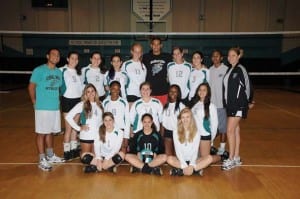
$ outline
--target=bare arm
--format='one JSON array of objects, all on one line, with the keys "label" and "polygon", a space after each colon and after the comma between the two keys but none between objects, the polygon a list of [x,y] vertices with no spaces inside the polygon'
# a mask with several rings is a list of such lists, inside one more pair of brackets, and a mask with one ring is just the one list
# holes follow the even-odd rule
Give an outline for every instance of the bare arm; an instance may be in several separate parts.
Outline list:
[{"label": "bare arm", "polygon": [[35,84],[31,82],[30,82],[28,86],[28,89],[29,95],[34,106],[36,102],[36,89],[35,91],[36,87],[36,84]]}]

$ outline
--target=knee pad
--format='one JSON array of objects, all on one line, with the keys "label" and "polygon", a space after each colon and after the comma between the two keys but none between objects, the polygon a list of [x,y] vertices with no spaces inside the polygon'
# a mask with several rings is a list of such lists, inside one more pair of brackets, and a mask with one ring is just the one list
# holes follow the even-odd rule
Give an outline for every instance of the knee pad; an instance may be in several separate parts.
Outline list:
[{"label": "knee pad", "polygon": [[122,162],[123,161],[122,157],[118,154],[117,154],[112,157],[112,161],[116,164],[118,164]]},{"label": "knee pad", "polygon": [[86,154],[82,156],[84,157],[81,158],[81,162],[84,164],[91,164],[89,163],[93,160],[93,156],[90,154]]}]

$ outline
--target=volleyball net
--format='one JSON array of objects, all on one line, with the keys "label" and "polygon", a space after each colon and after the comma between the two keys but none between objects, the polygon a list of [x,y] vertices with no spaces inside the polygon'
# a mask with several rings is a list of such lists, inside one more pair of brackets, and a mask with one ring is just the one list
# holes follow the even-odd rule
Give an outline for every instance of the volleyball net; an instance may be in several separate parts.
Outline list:
[{"label": "volleyball net", "polygon": [[163,43],[163,51],[171,53],[173,47],[178,46],[182,47],[185,53],[184,57],[187,61],[191,62],[191,56],[194,51],[201,51],[204,55],[204,64],[209,67],[211,64],[211,52],[216,49],[220,50],[224,56],[224,63],[227,63],[226,55],[229,48],[239,46],[245,51],[241,62],[247,69],[252,79],[254,84],[260,87],[273,87],[300,90],[300,31],[278,32],[254,32],[230,33],[226,32],[210,33],[180,33],[128,32],[106,32],[102,33],[94,32],[40,32],[18,31],[0,31],[0,64],[1,90],[7,90],[27,86],[31,72],[35,67],[46,62],[45,56],[48,49],[53,47],[58,48],[61,52],[61,60],[58,66],[63,66],[66,62],[66,57],[69,51],[77,51],[80,55],[79,65],[83,67],[89,64],[89,56],[94,51],[100,51],[105,59],[105,64],[109,69],[110,65],[110,56],[115,53],[120,53],[123,59],[126,60],[130,58],[130,48],[133,43],[138,43],[142,44],[144,52],[150,51],[150,39],[154,37],[160,37]]}]

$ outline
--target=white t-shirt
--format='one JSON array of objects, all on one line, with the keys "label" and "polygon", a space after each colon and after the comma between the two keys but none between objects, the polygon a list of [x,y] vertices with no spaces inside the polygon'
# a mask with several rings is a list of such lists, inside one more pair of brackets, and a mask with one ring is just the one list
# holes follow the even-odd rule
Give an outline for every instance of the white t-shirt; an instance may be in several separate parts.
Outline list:
[{"label": "white t-shirt", "polygon": [[193,68],[190,74],[189,81],[189,89],[190,87],[189,100],[190,100],[194,97],[196,90],[201,83],[208,82],[208,83],[210,82],[209,71],[209,70],[205,68],[201,68],[200,70]]},{"label": "white t-shirt", "polygon": [[104,74],[101,73],[100,68],[94,68],[90,66],[92,65],[85,66],[87,67],[82,68],[82,81],[84,85],[88,83],[89,83],[93,84],[96,88],[97,92],[100,97],[105,95],[104,82]]},{"label": "white t-shirt", "polygon": [[205,114],[204,110],[204,106],[203,102],[198,101],[193,107],[192,110],[196,123],[198,131],[201,136],[207,136],[211,135],[211,141],[213,141],[216,135],[217,131],[218,123],[217,110],[215,105],[211,103],[210,102],[209,111],[209,118],[208,122],[205,122],[204,119]]},{"label": "white t-shirt", "polygon": [[146,102],[142,100],[144,99],[139,99],[132,104],[130,111],[130,120],[133,127],[133,132],[135,133],[139,131],[143,128],[141,119],[144,114],[147,113],[151,114],[153,118],[154,124],[155,124],[157,129],[155,130],[159,131],[160,127],[160,124],[162,120],[162,111],[163,107],[161,103],[158,99],[152,98],[151,98],[149,102]]},{"label": "white t-shirt", "polygon": [[211,96],[211,102],[216,105],[217,108],[223,108],[223,80],[225,75],[228,68],[227,66],[222,63],[219,67],[212,66],[209,68],[210,74],[209,72],[210,78]]},{"label": "white t-shirt", "polygon": [[[66,116],[67,123],[68,122],[71,126],[71,127],[80,132],[80,139],[85,140],[95,140],[99,134],[99,128],[102,123],[102,113],[103,115],[101,108],[94,102],[91,103],[92,107],[92,111],[91,109],[92,114],[90,118],[86,118],[84,113],[83,115],[83,102],[80,102],[74,106]],[[85,124],[80,124],[82,125],[86,125],[90,128],[86,131],[80,131],[81,127],[74,121],[74,117],[78,114],[81,114],[80,120]]]},{"label": "white t-shirt", "polygon": [[126,75],[127,79],[126,88],[126,94],[129,95],[133,95],[138,97],[142,96],[140,94],[140,84],[144,82],[145,82],[146,78],[147,70],[143,63],[139,61],[140,62],[136,62],[132,60],[127,60],[129,61],[124,62],[121,69],[123,74]]},{"label": "white t-shirt", "polygon": [[191,64],[185,61],[181,64],[178,64],[174,62],[170,62],[167,66],[167,70],[168,78],[170,85],[175,84],[179,86],[181,90],[182,95],[182,99],[185,99],[188,95],[189,92],[188,83],[189,78],[192,67]]},{"label": "white t-shirt", "polygon": [[62,71],[63,77],[63,84],[65,84],[66,88],[65,92],[63,95],[64,97],[72,99],[76,98],[80,98],[82,94],[83,86],[81,82],[80,76],[77,73],[76,69],[69,68],[67,65],[63,66],[64,67],[58,68]]},{"label": "white t-shirt", "polygon": [[130,124],[129,107],[128,102],[124,99],[120,97],[115,101],[112,101],[110,96],[108,96],[103,102],[104,109],[106,112],[110,112],[114,115],[115,121],[115,126],[120,129],[124,129],[124,138],[127,138],[128,140],[130,133]]}]

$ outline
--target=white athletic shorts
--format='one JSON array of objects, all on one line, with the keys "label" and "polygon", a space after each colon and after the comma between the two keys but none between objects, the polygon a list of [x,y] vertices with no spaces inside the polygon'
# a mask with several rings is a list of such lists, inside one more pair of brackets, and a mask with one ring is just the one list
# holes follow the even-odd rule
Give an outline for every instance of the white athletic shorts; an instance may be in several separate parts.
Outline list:
[{"label": "white athletic shorts", "polygon": [[59,133],[61,130],[61,115],[59,110],[50,111],[48,110],[35,110],[35,132],[40,134],[44,134]]}]

